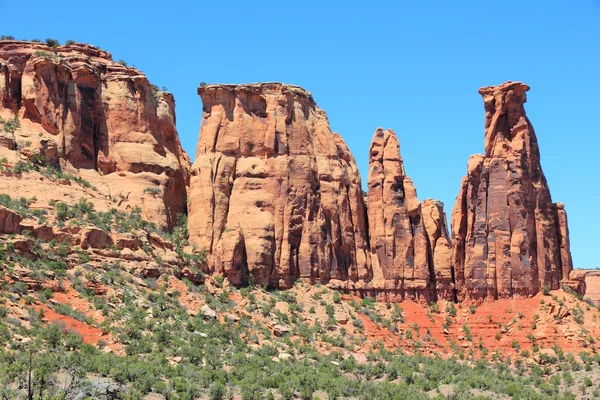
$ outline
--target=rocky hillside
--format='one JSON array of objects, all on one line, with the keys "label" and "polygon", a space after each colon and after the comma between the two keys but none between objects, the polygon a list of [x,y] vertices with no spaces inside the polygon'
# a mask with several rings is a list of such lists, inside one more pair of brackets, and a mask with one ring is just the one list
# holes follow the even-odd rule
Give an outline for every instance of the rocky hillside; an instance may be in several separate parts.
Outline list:
[{"label": "rocky hillside", "polygon": [[[113,61],[110,53],[89,45],[75,43],[51,48],[41,43],[9,41],[0,41],[0,147],[0,158],[5,166],[31,163],[50,171],[57,179],[36,179],[28,183],[28,177],[16,179],[0,179],[1,191],[27,197],[37,196],[37,207],[45,207],[50,200],[76,201],[83,196],[105,210],[113,206],[130,211],[139,206],[145,219],[154,222],[161,228],[169,228],[175,225],[179,215],[185,214],[189,159],[181,147],[175,124],[175,102],[173,96],[153,86],[138,69]],[[89,181],[88,187],[75,187],[63,178],[64,174]],[[22,168],[3,174],[19,174]]]}]

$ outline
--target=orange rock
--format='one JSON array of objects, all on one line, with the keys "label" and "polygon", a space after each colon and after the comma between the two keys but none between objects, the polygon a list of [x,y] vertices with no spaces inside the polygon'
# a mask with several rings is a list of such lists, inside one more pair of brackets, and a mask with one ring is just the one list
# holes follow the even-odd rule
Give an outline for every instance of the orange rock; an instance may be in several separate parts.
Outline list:
[{"label": "orange rock", "polygon": [[106,248],[112,244],[112,239],[108,233],[98,228],[94,227],[88,227],[81,230],[81,246],[83,249],[92,248]]},{"label": "orange rock", "polygon": [[536,136],[524,110],[528,86],[519,82],[508,82],[500,86],[483,88],[478,92],[483,96],[486,113],[485,122],[485,155],[472,156],[469,160],[467,177],[463,179],[452,215],[453,255],[457,289],[460,298],[496,298],[535,295],[544,285],[557,290],[561,279],[566,278],[571,268],[566,219],[563,208],[552,203],[549,189],[540,164],[540,156]]},{"label": "orange rock", "polygon": [[596,306],[600,306],[600,271],[596,270],[592,271],[586,271],[585,280],[585,297],[590,299]]},{"label": "orange rock", "polygon": [[8,234],[19,233],[21,228],[20,225],[22,219],[21,215],[17,212],[6,207],[0,205],[0,233],[6,233]]},{"label": "orange rock", "polygon": [[454,282],[452,260],[452,251],[451,240],[448,232],[446,216],[443,203],[437,200],[431,199],[425,199],[422,204],[422,216],[428,238],[430,249],[432,269],[434,273],[435,287],[438,298],[442,298],[451,301],[455,299]]},{"label": "orange rock", "polygon": [[263,83],[246,85],[217,85],[201,86],[198,90],[203,102],[203,116],[196,158],[191,173],[189,212],[190,239],[201,249],[206,249],[212,270],[226,276],[236,285],[251,278],[259,284],[287,288],[299,277],[328,282],[329,278],[359,280],[370,276],[365,212],[359,174],[354,159],[340,136],[331,132],[325,113],[317,107],[310,93],[299,87],[277,83]]},{"label": "orange rock", "polygon": [[369,240],[371,245],[373,278],[372,287],[377,292],[385,291],[382,300],[389,300],[388,293],[396,291],[401,298],[423,299],[427,302],[437,300],[438,296],[450,300],[454,298],[452,277],[450,245],[442,203],[435,200],[426,200],[423,204],[419,202],[414,184],[406,175],[397,137],[393,131],[380,128],[375,133],[370,150],[368,191]]},{"label": "orange rock", "polygon": [[[109,192],[116,196],[120,191],[132,197],[133,203],[145,211],[146,217],[162,227],[172,226],[185,210],[187,171],[189,159],[181,147],[175,126],[174,100],[171,94],[160,91],[149,82],[143,73],[134,68],[128,68],[112,60],[111,54],[90,45],[75,44],[52,49],[40,43],[1,41],[0,46],[0,109],[0,114],[7,117],[20,116],[19,137],[27,138],[28,146],[20,148],[21,154],[32,160],[39,160],[67,171],[97,170],[103,176],[102,183],[109,187]],[[153,200],[144,195],[144,190],[155,185],[160,186],[160,196]],[[0,145],[15,151],[14,138],[4,132]],[[129,172],[125,179],[118,173],[124,171]]]}]

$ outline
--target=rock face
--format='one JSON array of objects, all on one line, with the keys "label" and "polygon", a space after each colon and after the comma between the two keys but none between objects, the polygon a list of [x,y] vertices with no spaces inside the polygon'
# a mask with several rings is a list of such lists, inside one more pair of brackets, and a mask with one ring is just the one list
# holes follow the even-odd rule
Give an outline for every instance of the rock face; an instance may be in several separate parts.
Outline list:
[{"label": "rock face", "polygon": [[[39,43],[0,41],[0,115],[6,121],[18,116],[21,125],[14,134],[3,131],[0,142],[15,151],[14,137],[26,137],[29,149],[22,149],[21,153],[29,158],[34,155],[43,156],[44,162],[65,170],[95,170],[107,178],[103,180],[115,197],[118,193],[133,200],[144,209],[146,216],[163,227],[174,225],[178,215],[185,212],[186,185],[189,160],[181,147],[175,127],[174,99],[172,95],[159,90],[148,81],[144,74],[135,68],[129,68],[112,60],[110,53],[89,45],[74,44],[53,49]],[[146,196],[143,190],[153,186],[157,188],[161,196]],[[137,179],[139,184],[130,184]]]},{"label": "rock face", "polygon": [[447,221],[443,203],[433,199],[425,199],[422,204],[422,216],[428,239],[430,257],[437,296],[447,300],[455,300],[454,270],[452,264],[452,249],[451,240],[448,232]]},{"label": "rock face", "polygon": [[592,300],[596,306],[600,306],[600,271],[596,270],[591,271],[586,271],[585,278],[585,298],[588,298]]},{"label": "rock face", "polygon": [[0,233],[6,233],[8,234],[19,233],[21,229],[20,225],[22,218],[20,214],[15,211],[0,205]]},{"label": "rock face", "polygon": [[[406,175],[397,137],[393,131],[379,128],[375,133],[370,149],[368,188],[368,206],[369,236],[372,255],[373,286],[396,290],[401,298],[423,299],[429,301],[437,299],[439,282],[442,297],[452,299],[453,291],[450,261],[451,255],[443,205],[435,200],[427,200],[422,206],[418,198],[412,180]],[[385,282],[382,286],[380,280]]]},{"label": "rock face", "polygon": [[532,126],[525,113],[524,105],[529,87],[519,82],[508,82],[499,86],[482,88],[479,92],[483,97],[486,112],[485,123],[485,154],[470,156],[467,175],[463,180],[452,215],[453,261],[459,298],[502,298],[534,295],[545,285],[557,290],[561,279],[566,279],[572,267],[571,263],[565,212],[563,207],[552,203],[549,189],[540,164],[540,156],[536,137]]},{"label": "rock face", "polygon": [[358,281],[372,276],[367,239],[366,215],[360,178],[354,159],[340,136],[331,132],[325,113],[317,107],[310,93],[298,87],[274,83],[247,85],[216,85],[202,86],[197,90],[203,101],[203,115],[196,159],[192,167],[189,203],[189,228],[191,241],[208,252],[212,272],[224,274],[236,285],[252,279],[258,283],[275,287],[290,287],[299,276],[325,282],[331,279]]}]

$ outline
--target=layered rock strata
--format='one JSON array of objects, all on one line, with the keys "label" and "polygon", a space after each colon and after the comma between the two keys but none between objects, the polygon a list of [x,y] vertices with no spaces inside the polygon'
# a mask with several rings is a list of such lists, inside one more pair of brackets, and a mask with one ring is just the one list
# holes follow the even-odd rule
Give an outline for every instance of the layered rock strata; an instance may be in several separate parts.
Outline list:
[{"label": "layered rock strata", "polygon": [[191,241],[208,252],[212,271],[226,275],[234,285],[250,281],[274,287],[289,287],[300,277],[325,282],[331,279],[357,281],[372,277],[366,223],[366,215],[359,173],[354,159],[340,136],[331,132],[325,113],[317,107],[310,93],[298,87],[276,83],[263,83],[246,85],[203,85],[197,90],[203,102],[203,114],[195,161],[192,167],[189,203],[189,228]]},{"label": "layered rock strata", "polygon": [[[40,43],[0,41],[0,116],[5,121],[20,121],[17,128],[2,132],[0,142],[5,149],[12,151],[20,150],[20,155],[74,173],[84,170],[94,170],[104,177],[100,182],[108,186],[109,194],[115,198],[119,195],[144,209],[144,215],[162,227],[173,226],[179,214],[185,213],[186,185],[189,159],[181,147],[175,126],[175,103],[172,94],[160,91],[150,83],[144,74],[135,68],[113,61],[110,53],[89,45],[75,44],[50,48]],[[145,190],[149,187],[155,187],[152,197]]]},{"label": "layered rock strata", "polygon": [[370,149],[368,184],[368,201],[369,235],[372,258],[372,269],[374,273],[372,287],[396,291],[398,297],[429,301],[437,300],[439,292],[442,298],[453,299],[453,291],[451,265],[451,254],[443,207],[439,201],[427,200],[421,205],[412,181],[406,174],[396,134],[391,130],[379,129],[375,132]]},{"label": "layered rock strata", "polygon": [[525,113],[524,105],[529,87],[519,82],[508,82],[499,86],[482,88],[479,92],[483,97],[486,112],[485,123],[485,154],[470,156],[467,175],[463,178],[452,216],[453,264],[459,298],[490,299],[535,295],[544,285],[557,290],[562,279],[567,279],[572,268],[569,248],[566,216],[563,205],[553,203],[547,183],[541,167],[539,150],[534,130]]}]

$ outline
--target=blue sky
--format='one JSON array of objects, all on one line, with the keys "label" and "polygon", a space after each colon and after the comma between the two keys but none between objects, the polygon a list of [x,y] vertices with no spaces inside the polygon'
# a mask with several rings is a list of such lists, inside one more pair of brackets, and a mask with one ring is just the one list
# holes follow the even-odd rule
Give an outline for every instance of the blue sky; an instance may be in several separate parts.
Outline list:
[{"label": "blue sky", "polygon": [[79,2],[74,5],[57,6],[54,2],[31,0],[25,6],[21,0],[0,0],[1,34],[25,38],[55,38],[62,42],[71,39],[97,45],[143,70],[156,85],[168,87],[177,100],[177,125],[185,150],[194,158],[202,106],[195,89],[202,80],[211,83],[237,83],[263,81],[281,81],[300,85],[311,91],[320,107],[327,111],[332,128],[344,137],[355,156],[366,183],[369,144],[376,127],[393,128],[399,136],[407,173],[414,179],[420,199],[431,197],[444,201],[449,216],[470,154],[483,152],[483,107],[477,88],[517,79],[531,86],[526,109],[538,135],[543,167],[555,201],[564,201],[569,217],[572,251],[576,268],[600,267],[598,248],[600,183],[596,164],[600,138],[600,0],[548,1],[383,1],[334,3],[310,0],[302,2],[128,1]]}]

